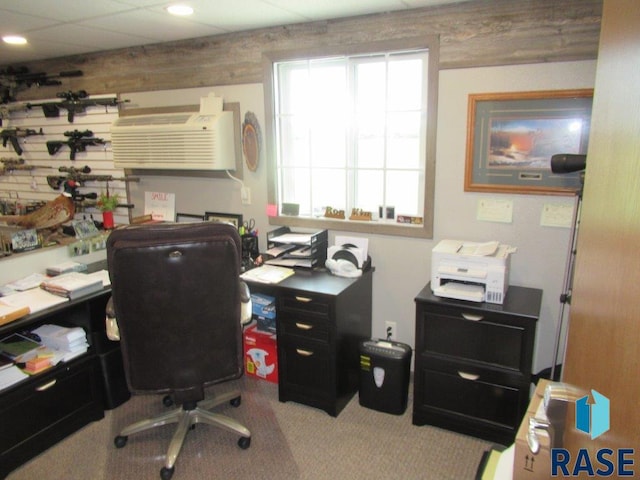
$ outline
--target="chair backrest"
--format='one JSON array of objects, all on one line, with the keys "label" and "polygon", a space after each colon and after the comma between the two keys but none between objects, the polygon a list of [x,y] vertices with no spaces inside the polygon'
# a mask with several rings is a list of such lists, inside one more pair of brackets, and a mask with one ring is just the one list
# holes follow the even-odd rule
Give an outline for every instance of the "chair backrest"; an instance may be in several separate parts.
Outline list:
[{"label": "chair backrest", "polygon": [[121,227],[113,231],[107,240],[107,257],[115,313],[119,328],[125,373],[130,390],[135,393],[151,392],[176,394],[177,400],[198,401],[202,399],[205,386],[242,376],[243,371],[242,330],[240,319],[240,299],[239,280],[241,256],[241,241],[237,231],[232,225],[212,222],[195,223],[167,223]]}]

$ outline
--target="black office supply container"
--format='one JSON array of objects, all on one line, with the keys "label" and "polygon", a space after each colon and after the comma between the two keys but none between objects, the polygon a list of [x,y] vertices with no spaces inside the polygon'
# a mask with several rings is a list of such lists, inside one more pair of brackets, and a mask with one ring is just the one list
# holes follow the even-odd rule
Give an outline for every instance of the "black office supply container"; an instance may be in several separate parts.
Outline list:
[{"label": "black office supply container", "polygon": [[360,342],[359,348],[360,360],[359,401],[361,406],[379,411],[397,415],[403,414],[407,407],[410,366],[412,351],[411,347],[405,344],[388,340],[371,339]]}]

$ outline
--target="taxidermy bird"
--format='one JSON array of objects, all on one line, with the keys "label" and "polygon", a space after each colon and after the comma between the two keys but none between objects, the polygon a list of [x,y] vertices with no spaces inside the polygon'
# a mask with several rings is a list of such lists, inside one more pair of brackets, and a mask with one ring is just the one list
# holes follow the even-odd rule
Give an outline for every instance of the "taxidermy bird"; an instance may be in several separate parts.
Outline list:
[{"label": "taxidermy bird", "polygon": [[8,215],[0,216],[0,222],[21,227],[27,229],[44,229],[55,228],[73,218],[75,210],[74,202],[69,194],[65,192],[53,200],[48,202],[39,209],[28,214],[24,215]]}]

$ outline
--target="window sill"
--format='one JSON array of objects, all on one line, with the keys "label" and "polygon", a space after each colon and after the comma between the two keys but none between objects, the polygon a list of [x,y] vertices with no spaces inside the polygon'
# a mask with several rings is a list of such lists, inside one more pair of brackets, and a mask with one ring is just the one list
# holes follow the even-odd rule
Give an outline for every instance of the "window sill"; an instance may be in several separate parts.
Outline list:
[{"label": "window sill", "polygon": [[359,233],[375,234],[419,238],[433,238],[431,223],[427,222],[421,225],[413,225],[372,221],[356,221],[322,218],[311,218],[292,216],[278,216],[274,217],[269,217],[269,224],[273,225],[317,229],[324,229],[338,231],[345,231]]}]

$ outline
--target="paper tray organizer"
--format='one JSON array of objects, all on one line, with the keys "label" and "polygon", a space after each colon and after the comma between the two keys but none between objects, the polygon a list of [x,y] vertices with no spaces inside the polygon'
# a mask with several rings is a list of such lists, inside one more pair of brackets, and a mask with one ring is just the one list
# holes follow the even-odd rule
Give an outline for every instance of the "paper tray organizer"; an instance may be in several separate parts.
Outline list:
[{"label": "paper tray organizer", "polygon": [[284,226],[276,229],[267,233],[267,254],[271,254],[274,258],[269,259],[265,263],[273,265],[311,268],[323,266],[326,260],[328,236],[327,230],[321,230],[305,231],[301,230],[293,231],[288,227]]}]

